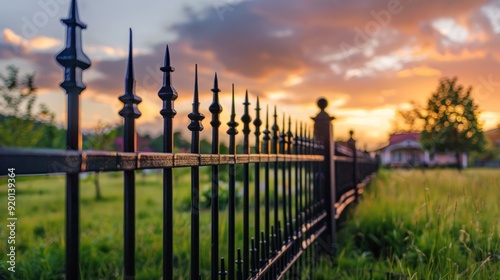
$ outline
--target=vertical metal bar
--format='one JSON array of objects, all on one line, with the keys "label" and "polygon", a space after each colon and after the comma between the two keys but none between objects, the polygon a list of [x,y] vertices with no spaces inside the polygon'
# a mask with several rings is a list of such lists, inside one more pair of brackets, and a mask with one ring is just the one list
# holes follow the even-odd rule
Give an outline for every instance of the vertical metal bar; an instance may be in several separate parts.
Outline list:
[{"label": "vertical metal bar", "polygon": [[260,267],[263,267],[267,261],[267,253],[268,255],[267,244],[268,244],[266,240],[265,233],[264,231],[261,231],[260,246],[260,259],[259,263]]},{"label": "vertical metal bar", "polygon": [[[249,234],[250,232],[249,225],[249,165],[250,164],[246,163],[243,166],[243,273],[244,279],[247,279],[249,274],[249,259],[250,249],[249,245],[250,239]],[[249,136],[250,130],[249,123],[250,125],[251,119],[248,110],[249,110],[248,91],[246,91],[245,96],[244,109],[244,113],[241,118],[243,125],[243,154],[250,154]]]},{"label": "vertical metal bar", "polygon": [[[288,176],[288,186],[287,184],[288,192],[288,212],[289,226],[288,230],[289,240],[291,239],[294,234],[293,227],[292,204],[293,197],[292,190],[292,164],[289,160],[286,164],[286,169],[288,173],[287,178]],[[291,131],[291,118],[289,115],[288,122],[288,129],[286,133],[287,154],[291,155],[292,153],[292,141],[293,135]]]},{"label": "vertical metal bar", "polygon": [[[283,225],[284,233],[283,242],[287,243],[289,234],[287,228],[288,230],[287,209],[287,196],[286,191],[287,187],[286,174],[286,167],[285,162],[284,160],[281,164],[282,186],[282,193],[283,201],[282,205],[283,211]],[[283,114],[283,124],[280,135],[279,139],[280,147],[280,153],[285,155],[286,151],[286,145],[285,122],[285,114]]]},{"label": "vertical metal bar", "polygon": [[[314,208],[313,191],[313,187],[312,182],[314,174],[313,163],[309,162],[307,165],[308,170],[307,175],[308,173],[307,182],[307,187],[309,202],[308,200],[309,210],[309,222],[314,218]],[[315,252],[314,249],[314,241],[309,244],[310,248],[309,260],[310,270],[310,279],[313,279],[314,261]],[[306,151],[307,154],[312,154],[312,141],[310,133],[306,127],[306,136],[307,140]],[[310,228],[311,233],[312,232],[313,228]]]},{"label": "vertical metal bar", "polygon": [[[173,127],[173,119],[177,113],[174,107],[174,101],[177,99],[178,95],[172,84],[172,78],[171,74],[174,70],[170,62],[169,46],[166,46],[164,61],[164,66],[159,69],[163,72],[163,85],[159,90],[158,95],[162,101],[163,108],[160,112],[164,119],[163,126],[163,153],[172,153],[174,148]],[[173,279],[173,172],[172,168],[164,168],[163,171],[163,279]]]},{"label": "vertical metal bar", "polygon": [[[264,162],[265,175],[264,173],[265,181],[265,236],[268,244],[270,244],[269,233],[270,235],[270,206],[269,173],[269,161]],[[263,139],[263,153],[269,155],[270,151],[269,146],[270,135],[271,131],[269,129],[269,109],[266,105],[266,121]],[[268,254],[268,252],[265,253]]]},{"label": "vertical metal bar", "polygon": [[[235,207],[235,160],[234,163],[228,166],[229,176],[229,187],[228,210],[228,251],[228,279],[234,279],[235,275]],[[235,120],[235,111],[234,88],[234,84],[232,84],[232,101],[230,121],[226,124],[229,126],[227,133],[230,137],[229,138],[229,154],[236,155],[235,135],[238,134],[238,130],[235,128],[239,125]]]},{"label": "vertical metal bar", "polygon": [[[135,95],[135,84],[133,63],[132,31],[130,28],[129,51],[127,71],[125,82],[125,93],[118,98],[124,105],[123,109],[118,113],[124,118],[124,152],[135,152],[136,148],[136,142],[135,121],[141,114],[136,105],[143,100]],[[135,278],[135,170],[128,170],[124,172],[124,253],[125,279]]]},{"label": "vertical metal bar", "polygon": [[[257,252],[260,242],[260,182],[260,163],[256,162],[254,165],[254,187],[255,185],[254,196],[255,201],[254,208],[254,235]],[[262,122],[260,118],[260,112],[261,110],[259,102],[259,98],[257,97],[255,112],[256,110],[256,117],[253,123],[255,127],[255,133],[254,131],[255,139],[255,154],[260,154],[260,133],[261,135],[260,128]]]},{"label": "vertical metal bar", "polygon": [[[218,279],[219,241],[219,189],[219,165],[212,165],[212,191],[211,206],[212,204],[211,213],[211,261],[211,275],[213,280]],[[219,154],[219,128],[221,124],[219,116],[222,111],[222,107],[219,102],[219,95],[220,90],[218,87],[217,73],[215,72],[213,90],[212,88],[213,96],[213,101],[208,110],[212,113],[212,119],[210,123],[212,127],[212,154]]]},{"label": "vertical metal bar", "polygon": [[[311,164],[312,163],[308,162],[305,165],[306,172],[305,173],[305,181],[306,203],[306,210],[307,222],[309,223],[312,217],[312,211],[311,186],[310,182],[311,174]],[[309,153],[310,145],[310,139],[307,130],[307,126],[304,131],[305,135],[304,148],[304,153],[307,154],[311,154]]]},{"label": "vertical metal bar", "polygon": [[[296,238],[297,236],[296,244],[295,248],[297,253],[299,252],[301,243],[300,240],[300,209],[299,205],[300,195],[300,185],[299,166],[299,162],[295,161],[294,165],[295,189],[295,196],[294,194],[295,202],[294,200],[295,206],[295,222],[294,231]],[[299,138],[298,123],[296,120],[295,125],[295,136],[293,140],[293,153],[298,156],[299,152]]]},{"label": "vertical metal bar", "polygon": [[273,188],[274,194],[274,227],[277,235],[278,231],[279,215],[278,205],[279,201],[278,182],[278,158],[277,160],[278,152],[278,141],[279,139],[278,134],[279,128],[277,122],[277,117],[276,106],[274,106],[274,113],[273,117],[274,121],[272,127],[272,136],[271,153],[276,156],[276,160],[273,165],[274,169],[273,171],[274,184]]},{"label": "vertical metal bar", "polygon": [[242,265],[243,261],[241,257],[241,250],[242,249],[238,248],[237,253],[237,259],[236,263],[237,265],[237,275],[236,279],[238,280],[242,280],[247,278],[243,278],[243,270]]},{"label": "vertical metal bar", "polygon": [[[80,111],[79,100],[81,92],[86,88],[82,80],[82,71],[90,67],[91,63],[89,59],[82,50],[81,30],[86,29],[86,25],[80,21],[76,0],[72,0],[70,5],[68,18],[60,20],[66,25],[66,43],[65,47],[56,57],[57,62],[64,67],[64,80],[60,85],[66,92],[68,97],[66,147],[67,150],[81,150],[82,138],[80,130]],[[79,266],[79,173],[68,173],[66,176],[66,199],[65,203],[66,211],[65,237],[66,243],[66,265],[65,263],[66,277],[69,279],[80,279]]]},{"label": "vertical metal bar", "polygon": [[219,274],[221,277],[220,276],[220,280],[225,280],[225,276],[227,275],[227,271],[225,269],[225,264],[223,256],[220,260],[221,268],[220,272],[219,273]]},{"label": "vertical metal bar", "polygon": [[[271,254],[274,258],[277,254],[277,238],[274,225],[272,225],[271,228],[270,240],[271,244]],[[272,267],[270,275],[272,276],[276,275],[276,266],[277,268],[276,262],[275,262]]]},{"label": "vertical metal bar", "polygon": [[[199,212],[200,207],[199,202],[199,166],[192,166],[191,169],[191,279],[194,280],[199,278],[199,238],[200,237]],[[200,148],[200,139],[199,134],[203,129],[202,121],[205,117],[199,111],[198,77],[197,70],[197,65],[195,65],[195,77],[194,94],[192,108],[192,112],[187,116],[191,121],[187,128],[192,132],[191,143],[191,153],[195,154],[199,154]]]},{"label": "vertical metal bar", "polygon": [[[285,236],[283,233],[283,230],[281,226],[281,224],[279,221],[278,226],[278,237],[277,241],[278,245],[278,248],[282,248],[280,250],[284,248]],[[282,254],[282,256],[280,256],[278,263],[279,263],[278,268],[278,274],[281,274],[282,271],[285,266],[285,258]]]},{"label": "vertical metal bar", "polygon": [[[298,190],[298,222],[299,226],[298,227],[298,231],[300,236],[299,240],[300,244],[300,251],[307,249],[303,247],[303,242],[307,240],[307,236],[303,230],[303,226],[305,221],[304,217],[303,206],[303,187],[304,189],[303,180],[303,161],[299,161],[297,165],[297,171],[298,177],[296,178],[297,182]],[[302,156],[303,142],[303,136],[302,131],[303,125],[300,121],[299,130],[296,130],[296,153]],[[307,252],[306,250],[301,258],[301,262],[299,266],[304,267],[306,263],[305,262],[307,256]]]},{"label": "vertical metal bar", "polygon": [[255,276],[258,271],[257,261],[258,257],[258,252],[255,241],[255,238],[251,238],[250,254],[251,262],[250,270],[250,274],[252,277]]},{"label": "vertical metal bar", "polygon": [[[304,224],[306,236],[305,237],[307,243],[306,260],[307,263],[310,263],[312,253],[310,249],[308,240],[310,235],[309,228],[309,223],[310,219],[309,212],[310,214],[309,207],[309,193],[308,189],[309,185],[308,186],[309,171],[308,167],[309,163],[305,161],[302,166],[303,170],[303,181],[304,205],[303,209],[304,213]],[[306,133],[307,125],[305,125],[301,133],[302,135],[302,144],[301,146],[302,154],[307,155],[307,147],[308,141]]]},{"label": "vertical metal bar", "polygon": [[[295,222],[294,231],[298,237],[299,232],[298,231],[298,230],[300,226],[300,212],[299,203],[300,195],[299,197],[300,192],[299,171],[299,161],[295,161],[293,164],[294,176],[294,182],[295,180],[294,189],[294,194],[295,216],[294,214]],[[292,149],[292,153],[295,155],[299,155],[299,138],[298,123],[299,122],[295,121],[295,135],[293,139]]]}]

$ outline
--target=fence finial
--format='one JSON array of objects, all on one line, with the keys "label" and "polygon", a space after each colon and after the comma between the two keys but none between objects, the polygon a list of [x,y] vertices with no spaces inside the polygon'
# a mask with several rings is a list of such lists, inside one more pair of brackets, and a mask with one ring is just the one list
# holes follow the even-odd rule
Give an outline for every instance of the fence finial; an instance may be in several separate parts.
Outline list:
[{"label": "fence finial", "polygon": [[188,116],[188,117],[191,121],[192,122],[188,125],[188,129],[191,131],[198,131],[198,132],[203,130],[203,126],[201,121],[205,118],[205,116],[199,112],[199,108],[200,102],[199,104],[198,82],[198,77],[197,64],[195,64],[195,78],[194,93],[192,107],[192,111]]},{"label": "fence finial", "polygon": [[[219,119],[219,114],[224,110],[219,102],[219,92],[221,91],[218,86],[218,80],[217,73],[215,73],[214,78],[213,87],[211,90],[213,93],[213,99],[212,103],[209,107],[209,110],[212,114],[212,121],[209,123],[214,127],[219,127],[221,123]],[[219,136],[214,134],[213,136],[214,136],[218,137]]]},{"label": "fence finial", "polygon": [[271,130],[272,128],[272,140],[271,153],[273,154],[277,154],[279,153],[278,148],[279,132],[279,128],[277,120],[277,110],[276,106],[274,106],[273,123]]},{"label": "fence finial", "polygon": [[324,98],[320,98],[317,102],[317,105],[320,109],[321,110],[316,117],[312,118],[314,120],[323,120],[321,119],[329,120],[331,121],[335,119],[335,117],[329,115],[325,110],[325,109],[328,105],[328,101]]},{"label": "fence finial", "polygon": [[169,49],[169,45],[166,45],[164,61],[164,66],[159,68],[163,73],[163,86],[159,89],[158,95],[163,101],[163,107],[160,113],[164,118],[168,118],[172,119],[176,114],[176,110],[174,109],[174,105],[173,101],[177,100],[178,94],[172,85],[172,77],[171,73],[175,70],[171,65]]},{"label": "fence finial", "polygon": [[232,136],[238,134],[238,130],[236,128],[239,124],[235,120],[236,115],[235,112],[235,107],[234,88],[234,84],[232,84],[232,100],[231,111],[230,120],[227,124],[229,127],[227,133]]},{"label": "fence finial", "polygon": [[255,110],[256,112],[256,117],[253,123],[255,127],[255,130],[254,135],[256,136],[255,151],[256,153],[260,153],[260,142],[259,138],[261,133],[260,130],[260,126],[262,125],[262,121],[260,118],[260,112],[261,110],[260,105],[259,98],[257,95],[256,106]]},{"label": "fence finial", "polygon": [[118,98],[124,105],[123,109],[119,113],[121,117],[128,118],[137,118],[141,116],[141,112],[138,110],[137,105],[143,100],[135,94],[135,84],[133,64],[133,56],[132,33],[132,29],[129,29],[129,53],[128,60],[127,71],[125,79],[125,93]]},{"label": "fence finial", "polygon": [[[280,151],[280,153],[285,154],[286,152],[286,143],[287,143],[286,139],[286,135],[285,131],[286,127],[285,128],[285,123],[286,117],[284,112],[283,114],[282,123],[282,127],[279,135]],[[286,227],[286,224],[285,225]]]},{"label": "fence finial", "polygon": [[[245,95],[245,100],[243,104],[244,106],[244,113],[241,118],[242,121],[244,126],[242,132],[246,135],[248,135],[250,133],[250,129],[249,125],[251,121],[252,120],[250,115],[249,114],[249,105],[250,105],[248,97],[248,90],[246,90]],[[247,153],[247,150],[245,150],[245,153]],[[247,145],[248,147],[250,146],[248,145]]]},{"label": "fence finial", "polygon": [[293,141],[293,133],[291,132],[292,128],[291,129],[292,125],[291,116],[289,116],[288,121],[288,129],[286,135],[287,136],[288,152],[290,154],[292,153]]},{"label": "fence finial", "polygon": [[80,21],[78,14],[78,9],[76,0],[72,0],[70,7],[68,18],[60,20],[67,26],[66,39],[66,46],[56,57],[57,62],[65,68],[64,82],[60,86],[65,89],[68,94],[79,94],[86,88],[82,80],[82,71],[76,71],[77,68],[84,70],[90,67],[91,63],[90,59],[85,54],[82,47],[81,36],[82,29],[86,29],[86,25]]}]

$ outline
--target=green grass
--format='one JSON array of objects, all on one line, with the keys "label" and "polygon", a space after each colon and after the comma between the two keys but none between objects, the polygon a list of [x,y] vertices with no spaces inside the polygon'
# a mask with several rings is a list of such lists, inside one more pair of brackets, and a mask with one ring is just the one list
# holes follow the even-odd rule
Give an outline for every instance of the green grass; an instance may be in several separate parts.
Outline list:
[{"label": "green grass", "polygon": [[[0,279],[12,277],[26,279],[60,279],[64,278],[65,216],[65,176],[43,176],[21,177],[17,176],[16,181],[16,214],[18,218],[16,232],[16,274],[8,273],[4,256],[0,258]],[[80,268],[83,279],[121,279],[123,275],[123,178],[121,173],[103,173],[99,176],[103,200],[95,201],[95,190],[92,178],[80,179]],[[163,202],[162,177],[161,173],[155,173],[145,176],[138,172],[136,176],[136,267],[138,279],[160,279],[162,274]],[[190,183],[189,168],[174,169],[174,279],[188,279],[190,263]],[[202,278],[209,279],[210,257],[210,209],[200,211],[200,263]],[[227,257],[227,210],[219,212],[220,250],[220,257]],[[6,207],[0,212],[0,220],[7,221],[7,178],[0,178],[0,203]],[[236,246],[240,247],[238,240],[243,240],[243,214],[241,208],[241,197],[236,216]],[[200,169],[200,189],[202,193],[210,188],[209,167]],[[0,243],[0,252],[7,252],[7,241]],[[3,225],[0,229],[0,236],[8,236],[7,228]],[[253,232],[253,210],[251,207],[250,232]],[[237,183],[237,192],[242,188],[241,183]],[[253,186],[249,196],[253,201]],[[262,227],[265,220],[261,219]],[[261,207],[262,215],[265,210]]]},{"label": "green grass", "polygon": [[[387,273],[406,276],[411,279],[500,279],[500,209],[498,205],[500,188],[500,170],[468,169],[459,174],[456,170],[394,171],[382,170],[366,192],[361,202],[348,213],[338,236],[339,249],[337,258],[334,262],[325,257],[319,257],[319,264],[313,267],[314,279],[370,279],[370,275],[375,279],[387,279]],[[18,219],[16,250],[17,248],[16,279],[60,279],[64,277],[64,217],[65,181],[64,176],[37,176],[33,177],[17,177],[16,215]],[[100,178],[104,200],[94,201],[94,187],[91,179],[81,180],[81,227],[80,252],[82,279],[121,279],[123,262],[123,181],[121,173],[103,173]],[[162,193],[161,174],[142,175],[138,174],[136,194],[136,266],[138,279],[160,279],[162,268]],[[189,279],[190,228],[190,212],[185,210],[190,196],[189,169],[176,169],[174,189],[174,279]],[[208,278],[210,262],[210,212],[204,209],[200,214],[201,234],[200,256],[203,280]],[[6,208],[0,211],[0,220],[6,221],[7,212],[6,179],[0,177],[0,204]],[[227,242],[227,211],[220,211],[221,246]],[[0,279],[13,277],[6,269],[5,254],[1,253]],[[242,213],[237,211],[237,240],[241,239]],[[311,268],[306,265],[298,267],[303,279],[307,279]],[[202,169],[201,190],[208,187],[209,178]],[[0,244],[0,252],[7,251],[7,243],[5,239]],[[0,229],[0,236],[7,236],[7,228],[3,225]],[[227,248],[221,247],[221,256],[225,256]]]},{"label": "green grass", "polygon": [[500,279],[500,170],[468,169],[460,173],[455,170],[409,170],[381,171],[364,196],[361,202],[348,214],[339,233],[338,241],[340,246],[339,255],[334,265],[334,270],[321,272],[321,279],[369,279],[371,274],[374,279],[387,279],[387,273],[391,273],[395,276],[405,276],[409,279]]}]

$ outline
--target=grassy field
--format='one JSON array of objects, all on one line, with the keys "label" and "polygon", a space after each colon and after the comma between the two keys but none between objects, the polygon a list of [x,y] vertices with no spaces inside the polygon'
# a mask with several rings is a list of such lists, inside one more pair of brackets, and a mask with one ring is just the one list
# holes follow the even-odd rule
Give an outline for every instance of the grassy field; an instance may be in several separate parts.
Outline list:
[{"label": "grassy field", "polygon": [[[454,170],[404,171],[390,171],[382,170],[365,194],[362,201],[345,217],[345,222],[339,233],[339,257],[332,263],[328,258],[320,257],[321,265],[314,267],[314,279],[369,279],[371,274],[374,279],[387,279],[387,272],[397,276],[403,275],[410,279],[500,279],[500,209],[498,205],[500,190],[500,170],[478,170],[470,169],[459,173]],[[59,279],[63,278],[64,262],[64,176],[40,176],[36,177],[18,177],[16,204],[18,221],[16,279]],[[122,279],[122,261],[123,197],[122,175],[118,173],[101,173],[103,200],[94,201],[95,190],[91,179],[81,180],[81,269],[84,279]],[[152,174],[147,176],[137,175],[136,223],[137,227],[137,265],[138,279],[160,279],[162,255],[162,197],[161,174]],[[187,279],[189,268],[189,243],[190,215],[186,208],[190,194],[188,169],[179,169],[175,171],[174,210],[175,275],[175,279]],[[201,211],[201,256],[208,256],[210,240],[210,211]],[[227,242],[227,213],[221,210],[221,243]],[[0,178],[0,204],[7,206],[6,178]],[[9,276],[3,252],[0,265],[0,280]],[[0,242],[0,252],[7,251],[7,240]],[[6,221],[7,209],[0,210],[0,220]],[[209,267],[209,258],[202,257],[202,267]],[[0,229],[0,236],[7,236],[7,228],[3,225]],[[203,279],[207,279],[208,271],[203,269]],[[202,177],[202,182],[209,182],[208,177]],[[241,211],[236,219],[241,221]]]},{"label": "grassy field", "polygon": [[345,218],[338,240],[340,245],[339,256],[333,266],[333,271],[322,271],[322,279],[370,279],[370,275],[375,279],[387,279],[392,273],[393,279],[453,279],[500,279],[500,170],[469,169],[460,173],[455,170],[396,170],[392,171],[382,170],[365,194],[362,200]]},{"label": "grassy field", "polygon": [[[0,264],[0,279],[8,278],[17,279],[62,279],[64,275],[64,258],[65,180],[64,176],[36,176],[32,177],[16,177],[16,215],[18,219],[16,231],[16,275],[7,271],[6,255],[2,253]],[[96,201],[93,177],[81,179],[80,194],[80,250],[81,272],[84,279],[122,279],[123,255],[123,178],[121,173],[101,173],[100,177],[103,199]],[[138,279],[160,279],[162,272],[163,197],[161,173],[155,172],[145,176],[138,172],[136,178],[136,266]],[[190,232],[190,184],[189,167],[174,170],[174,279],[189,279]],[[210,271],[210,207],[200,210],[200,263],[202,278],[208,280]],[[227,211],[219,211],[220,257],[227,257]],[[236,241],[243,239],[243,223],[241,183],[237,182]],[[201,206],[208,201],[203,193],[209,193],[209,167],[200,168]],[[6,207],[0,214],[0,220],[7,221],[7,178],[0,178],[0,203]],[[5,241],[0,242],[0,252],[7,252],[8,227],[1,226],[0,235]],[[253,217],[250,216],[250,231],[253,232]],[[227,191],[220,191],[220,197],[227,195]],[[253,201],[253,189],[250,193],[250,200]]]}]

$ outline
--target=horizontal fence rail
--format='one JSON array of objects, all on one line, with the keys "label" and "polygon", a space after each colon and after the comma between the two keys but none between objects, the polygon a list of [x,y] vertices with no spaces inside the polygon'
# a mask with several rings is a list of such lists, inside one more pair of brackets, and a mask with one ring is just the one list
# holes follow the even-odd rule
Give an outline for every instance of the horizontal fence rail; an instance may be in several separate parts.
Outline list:
[{"label": "horizontal fence rail", "polygon": [[[378,169],[378,162],[367,153],[357,150],[353,136],[345,143],[333,143],[333,118],[326,113],[327,102],[324,98],[317,101],[320,111],[314,119],[314,133],[306,124],[293,121],[290,116],[282,115],[280,127],[276,106],[272,115],[267,106],[262,120],[260,102],[257,97],[253,115],[248,92],[245,93],[244,110],[239,123],[236,118],[234,84],[232,88],[232,103],[226,135],[220,132],[222,107],[219,102],[218,74],[214,75],[212,103],[208,106],[200,105],[197,66],[194,71],[193,111],[187,116],[191,122],[187,127],[191,134],[191,153],[174,153],[173,120],[177,114],[173,104],[179,95],[172,85],[173,73],[168,45],[165,50],[164,65],[160,69],[163,73],[163,84],[157,94],[163,105],[160,113],[163,119],[163,153],[140,152],[136,150],[136,133],[135,120],[141,116],[138,105],[143,100],[135,94],[132,30],[130,30],[129,49],[124,93],[118,99],[124,104],[118,115],[124,118],[124,151],[82,151],[81,144],[79,96],[85,88],[82,79],[82,71],[90,67],[90,61],[82,50],[81,31],[87,27],[79,19],[76,0],[71,0],[69,18],[61,21],[67,26],[67,46],[55,59],[66,69],[62,85],[68,96],[67,150],[0,148],[0,176],[7,176],[7,168],[15,168],[16,174],[66,174],[66,258],[65,279],[80,279],[80,220],[79,175],[83,172],[105,172],[118,171],[123,173],[124,256],[123,279],[136,278],[135,175],[137,169],[158,169],[162,170],[163,228],[163,279],[174,279],[173,256],[175,241],[181,238],[190,238],[190,279],[201,279],[203,274],[212,279],[280,279],[288,275],[302,277],[302,267],[309,267],[307,277],[313,279],[313,271],[318,261],[315,253],[320,249],[335,256],[336,221],[348,204],[356,200]],[[190,207],[191,221],[190,236],[174,237],[173,176],[176,168],[190,168]],[[200,169],[203,165],[211,167],[210,256],[200,255]],[[227,166],[228,174],[227,234],[227,244],[220,244],[219,195],[220,166]],[[211,154],[200,154],[200,133],[203,129],[204,107],[210,112]],[[236,205],[236,166],[241,166],[243,171],[243,205]],[[229,141],[228,154],[220,154],[219,145],[222,136]],[[211,258],[209,274],[200,266],[201,258]],[[236,150],[236,136],[239,132],[243,134],[242,152]],[[236,213],[242,213],[243,228],[236,227]]]},{"label": "horizontal fence rail", "polygon": [[[0,168],[7,167],[17,168],[15,174],[24,175],[93,172],[99,172],[152,169],[218,165],[275,162],[320,162],[324,160],[324,156],[320,155],[302,155],[248,154],[238,154],[234,155],[226,154],[159,153],[145,152],[128,153],[96,151],[68,151],[50,150],[10,149],[0,148],[0,156],[9,160],[0,163]],[[0,176],[7,176],[7,170],[3,168],[0,172]],[[27,166],[26,162],[31,162]]]}]

